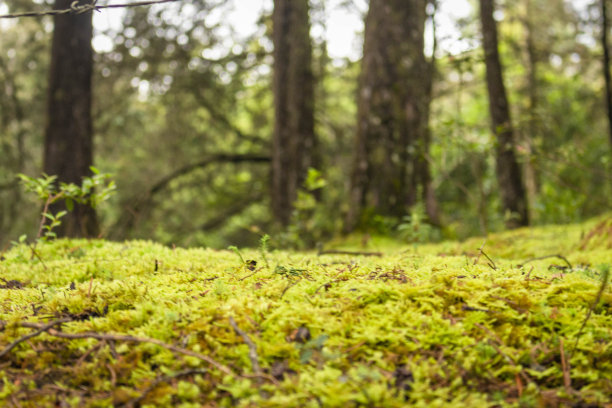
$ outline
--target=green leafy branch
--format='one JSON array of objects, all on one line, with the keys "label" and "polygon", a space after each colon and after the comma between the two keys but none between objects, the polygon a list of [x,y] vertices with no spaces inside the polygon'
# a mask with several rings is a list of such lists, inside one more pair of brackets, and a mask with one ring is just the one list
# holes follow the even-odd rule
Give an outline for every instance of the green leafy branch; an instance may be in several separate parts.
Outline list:
[{"label": "green leafy branch", "polygon": [[[57,234],[53,231],[61,225],[61,218],[74,209],[75,203],[96,208],[100,203],[109,199],[115,192],[116,186],[110,174],[102,173],[93,166],[89,168],[93,174],[91,177],[84,177],[80,186],[73,183],[57,182],[57,176],[44,174],[40,177],[36,178],[22,174],[18,175],[20,182],[26,191],[33,193],[44,203],[35,242],[31,247],[34,257],[36,244],[40,241],[48,241],[57,238]],[[66,209],[53,214],[50,210],[50,206],[62,199],[65,201]],[[27,235],[23,234],[15,244],[26,243]]]}]

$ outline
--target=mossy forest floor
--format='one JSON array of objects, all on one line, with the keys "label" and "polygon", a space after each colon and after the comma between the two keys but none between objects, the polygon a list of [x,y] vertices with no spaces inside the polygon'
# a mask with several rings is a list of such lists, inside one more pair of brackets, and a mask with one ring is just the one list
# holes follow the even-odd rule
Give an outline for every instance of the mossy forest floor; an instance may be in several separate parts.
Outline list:
[{"label": "mossy forest floor", "polygon": [[523,229],[490,236],[483,245],[483,238],[429,245],[377,243],[376,238],[359,251],[381,251],[381,255],[245,250],[241,252],[170,248],[149,242],[112,243],[99,240],[60,240],[36,246],[37,258],[25,244],[6,251],[0,261],[0,405],[19,407],[83,406],[278,407],[559,407],[612,407],[612,289],[600,290],[612,263],[612,215],[578,225]]}]

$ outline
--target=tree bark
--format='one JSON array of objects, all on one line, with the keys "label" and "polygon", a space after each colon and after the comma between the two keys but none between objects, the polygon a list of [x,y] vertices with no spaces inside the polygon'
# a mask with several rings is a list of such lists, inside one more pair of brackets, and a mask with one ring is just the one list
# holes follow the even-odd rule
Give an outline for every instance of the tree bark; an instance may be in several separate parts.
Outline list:
[{"label": "tree bark", "polygon": [[506,227],[513,228],[528,225],[527,202],[520,168],[517,161],[515,151],[515,138],[512,126],[498,49],[498,39],[496,23],[493,16],[494,10],[494,0],[479,0],[483,39],[483,47],[485,55],[486,74],[492,130],[496,137],[496,173],[501,195],[504,212],[510,216],[506,218]]},{"label": "tree bark", "polygon": [[298,190],[305,178],[308,168],[316,166],[314,162],[316,143],[314,131],[314,78],[312,66],[312,45],[310,35],[310,28],[308,0],[275,0],[273,16],[274,68],[273,86],[274,90],[275,118],[272,159],[272,173],[271,204],[273,215],[277,222],[284,226],[289,224]]},{"label": "tree bark", "polygon": [[431,103],[433,99],[433,90],[434,78],[437,72],[436,61],[437,42],[436,33],[435,17],[438,5],[436,0],[430,0],[427,2],[433,6],[433,13],[428,17],[431,23],[433,35],[433,41],[432,54],[430,60],[427,64],[426,77],[426,91],[425,98],[423,105],[426,111],[425,116],[425,131],[424,129],[422,148],[419,152],[419,178],[422,189],[422,198],[426,214],[430,223],[437,226],[441,226],[440,216],[438,202],[436,197],[431,174],[430,148],[431,140],[430,118],[431,110]]},{"label": "tree bark", "polygon": [[[92,13],[58,15],[54,17],[54,28],[52,44],[47,109],[47,120],[44,145],[44,172],[50,175],[57,175],[59,182],[74,183],[80,185],[83,177],[89,176],[93,157],[92,148],[93,140],[92,119],[91,115],[93,51],[91,46],[92,34]],[[73,211],[68,213],[62,220],[62,226],[56,230],[57,236],[80,237],[93,237],[99,235],[99,227],[95,211],[91,207],[76,204]],[[55,9],[69,9],[73,0],[56,0]],[[51,211],[55,213],[66,208],[62,201],[52,205]],[[78,4],[85,4],[90,2],[82,0]]]},{"label": "tree bark", "polygon": [[525,135],[522,141],[524,144],[526,158],[523,169],[527,199],[529,206],[528,211],[529,219],[533,219],[535,215],[535,210],[534,205],[538,198],[540,189],[537,163],[533,154],[534,141],[537,136],[539,127],[538,104],[538,65],[539,59],[535,41],[536,37],[535,28],[532,22],[533,16],[536,11],[532,0],[527,0],[525,21],[527,60],[527,92],[529,101],[527,114],[528,116],[527,128],[528,134]]},{"label": "tree bark", "polygon": [[607,0],[601,0],[601,15],[602,21],[601,40],[603,51],[603,67],[605,82],[605,92],[608,122],[609,126],[609,134],[611,146],[612,146],[612,82],[610,68],[610,56],[608,36],[609,26],[609,22],[607,12]]},{"label": "tree bark", "polygon": [[358,96],[358,123],[350,190],[350,207],[346,219],[345,230],[350,231],[358,225],[364,211],[373,211],[378,214],[395,217],[406,215],[410,207],[417,200],[417,183],[421,183],[426,194],[432,195],[427,186],[428,173],[422,165],[428,144],[427,127],[430,94],[427,82],[430,74],[424,52],[424,28],[426,17],[426,0],[371,0],[365,24],[364,48]]}]

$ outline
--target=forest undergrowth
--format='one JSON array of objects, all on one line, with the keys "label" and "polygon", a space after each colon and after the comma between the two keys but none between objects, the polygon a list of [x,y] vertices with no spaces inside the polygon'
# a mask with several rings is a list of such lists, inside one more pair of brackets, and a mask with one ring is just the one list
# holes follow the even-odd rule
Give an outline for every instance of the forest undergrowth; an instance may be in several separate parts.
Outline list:
[{"label": "forest undergrowth", "polygon": [[604,284],[609,278],[612,255],[612,214],[582,224],[521,229],[466,241],[423,244],[390,243],[372,238],[365,248],[345,240],[319,252],[269,251],[265,239],[260,249],[226,250],[169,248],[152,242],[134,241],[120,243],[97,240],[58,240],[40,243],[33,258],[31,248],[22,243],[3,253],[0,262],[0,405],[20,407],[70,406],[291,407],[506,407],[612,407],[612,289]]}]

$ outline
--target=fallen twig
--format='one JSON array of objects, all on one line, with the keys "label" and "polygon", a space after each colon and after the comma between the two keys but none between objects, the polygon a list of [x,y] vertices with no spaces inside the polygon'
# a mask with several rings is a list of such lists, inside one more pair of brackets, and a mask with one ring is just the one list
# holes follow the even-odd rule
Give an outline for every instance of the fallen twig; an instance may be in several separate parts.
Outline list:
[{"label": "fallen twig", "polygon": [[321,255],[352,255],[371,256],[382,257],[384,253],[380,252],[376,252],[358,251],[333,250],[320,250],[318,253],[319,257]]},{"label": "fallen twig", "polygon": [[[4,350],[0,352],[0,358],[7,354],[15,347],[19,344],[30,339],[31,338],[35,337],[57,325],[68,322],[72,320],[71,318],[64,318],[57,320],[53,321],[47,324],[41,324],[37,326],[37,330],[21,337],[17,339],[7,346]],[[1,327],[3,330],[6,326],[6,322],[0,322]]]},{"label": "fallen twig", "polygon": [[590,307],[586,316],[576,336],[576,340],[570,355],[569,360],[571,357],[575,351],[578,345],[579,340],[586,325],[593,311],[599,302],[607,286],[610,275],[610,268],[608,267],[603,271],[602,282],[600,286],[599,290],[593,303]]},{"label": "fallen twig", "polygon": [[481,324],[477,323],[475,325],[485,332],[491,336],[491,339],[488,339],[488,343],[513,366],[519,368],[519,373],[522,378],[528,383],[533,383],[538,388],[540,387],[534,382],[521,366],[514,361],[511,357],[501,350],[502,349],[498,346],[503,344],[500,338],[493,332],[485,326]]},{"label": "fallen twig", "polygon": [[218,362],[210,357],[194,351],[169,344],[153,338],[145,338],[126,335],[101,334],[92,332],[74,333],[68,333],[60,332],[52,329],[48,331],[50,335],[63,338],[73,339],[92,338],[100,340],[120,341],[140,343],[149,343],[154,344],[171,351],[197,358],[206,362],[220,371],[231,376],[236,376],[236,374],[228,367]]},{"label": "fallen twig", "polygon": [[159,385],[163,383],[167,382],[176,378],[197,374],[201,374],[203,375],[207,373],[207,370],[197,369],[188,369],[169,375],[161,376],[156,379],[153,383],[142,392],[141,395],[125,403],[117,406],[122,407],[130,407],[139,406],[139,403],[152,391]]},{"label": "fallen twig", "polygon": [[298,283],[299,283],[299,280],[295,280],[297,281],[289,282],[282,292],[279,298],[279,300],[281,300],[285,294],[290,288],[294,286]]},{"label": "fallen twig", "polygon": [[486,243],[486,238],[483,242],[483,243],[479,249],[478,248],[479,253],[475,260],[473,264],[475,265],[477,264],[479,260],[481,255],[484,256],[489,261],[487,265],[494,270],[497,270],[497,268],[494,261],[485,253],[483,249]]},{"label": "fallen twig", "polygon": [[248,278],[253,276],[262,270],[263,268],[259,267],[261,268],[259,268],[255,270],[251,273],[239,279],[238,280],[238,281],[242,281]]},{"label": "fallen twig", "polygon": [[489,309],[485,309],[473,307],[466,304],[463,304],[462,306],[462,310],[465,311],[477,311],[489,313],[497,313],[494,311]]},{"label": "fallen twig", "polygon": [[522,383],[520,375],[517,372],[515,375],[515,380],[517,388],[517,391],[519,398],[522,396],[524,388]]},{"label": "fallen twig", "polygon": [[573,269],[572,265],[567,259],[567,258],[562,255],[558,254],[554,254],[552,255],[547,255],[538,257],[530,258],[526,260],[521,264],[518,265],[519,268],[523,266],[528,263],[535,261],[540,260],[551,258],[557,258],[561,259],[568,265],[569,269]]},{"label": "fallen twig", "polygon": [[503,301],[515,310],[521,313],[526,313],[530,310],[527,308],[523,307],[517,302],[510,299],[499,296],[494,295],[490,295],[491,298]]},{"label": "fallen twig", "polygon": [[562,368],[563,375],[564,385],[567,391],[569,392],[571,388],[571,379],[569,365],[566,359],[564,347],[563,340],[564,339],[560,338],[560,352]]},{"label": "fallen twig", "polygon": [[107,363],[105,366],[108,370],[110,374],[110,383],[112,388],[115,388],[117,380],[117,376],[115,371],[112,366],[112,365]]},{"label": "fallen twig", "polygon": [[31,259],[33,259],[35,257],[40,261],[43,266],[43,267],[46,272],[48,269],[46,264],[36,249],[36,243],[32,244],[28,244],[29,249],[30,247],[31,253]]},{"label": "fallen twig", "polygon": [[11,402],[15,407],[19,408],[23,407],[22,406],[17,399],[15,395],[16,394],[11,394],[10,399],[11,397]]},{"label": "fallen twig", "polygon": [[233,317],[230,316],[229,321],[235,332],[242,337],[243,341],[248,345],[249,351],[248,355],[252,365],[252,369],[255,374],[260,375],[262,371],[260,366],[258,360],[257,348],[255,344],[245,332],[239,328]]},{"label": "fallen twig", "polygon": [[[70,333],[63,332],[53,329],[53,326],[72,320],[73,319],[60,319],[47,324],[43,324],[28,322],[22,322],[18,324],[22,327],[38,329],[36,331],[15,341],[15,345],[11,345],[0,354],[1,356],[7,353],[17,344],[45,332],[52,336],[61,338],[72,339],[80,339],[91,338],[99,340],[112,341],[119,341],[139,343],[147,343],[154,344],[166,349],[177,353],[194,357],[204,361],[224,373],[236,377],[237,375],[230,368],[218,362],[210,357],[194,351],[169,344],[157,339],[151,338],[138,337],[129,335],[118,335],[92,332]],[[0,321],[1,326],[6,325],[6,322]]]},{"label": "fallen twig", "polygon": [[87,358],[88,357],[97,350],[100,350],[107,343],[104,341],[98,343],[84,353],[77,361],[74,365],[74,366],[78,366],[84,362]]}]

